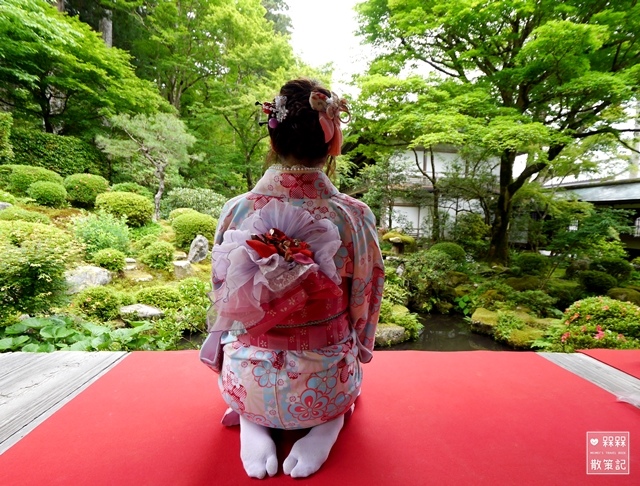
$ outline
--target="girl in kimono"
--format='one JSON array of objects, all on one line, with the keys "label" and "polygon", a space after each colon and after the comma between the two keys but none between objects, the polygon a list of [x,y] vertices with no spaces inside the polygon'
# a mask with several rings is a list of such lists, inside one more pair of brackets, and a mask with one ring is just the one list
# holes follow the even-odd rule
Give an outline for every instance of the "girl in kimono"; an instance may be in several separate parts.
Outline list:
[{"label": "girl in kimono", "polygon": [[339,192],[322,170],[335,164],[334,157],[340,154],[342,139],[340,124],[349,113],[346,101],[311,80],[299,79],[285,83],[275,100],[261,105],[267,115],[272,151],[269,158],[275,161],[251,191],[227,201],[221,214],[212,253],[213,304],[216,316],[200,355],[203,362],[219,373],[219,388],[229,407],[222,424],[240,424],[242,464],[250,477],[261,478],[278,473],[277,451],[269,429],[310,429],[308,434],[296,442],[283,464],[284,473],[293,477],[307,477],[317,471],[325,461],[360,391],[362,378],[361,364],[371,361],[382,293],[384,268],[378,242],[374,215],[365,204]]}]

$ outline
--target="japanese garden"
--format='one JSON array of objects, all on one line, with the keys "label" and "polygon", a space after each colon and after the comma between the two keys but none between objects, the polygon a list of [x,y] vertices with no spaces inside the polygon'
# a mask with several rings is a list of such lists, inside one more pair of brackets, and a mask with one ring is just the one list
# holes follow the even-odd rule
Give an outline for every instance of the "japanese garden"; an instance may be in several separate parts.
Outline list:
[{"label": "japanese garden", "polygon": [[[428,329],[431,315],[449,315],[471,332],[486,335],[510,349],[564,352],[593,348],[640,349],[640,192],[639,161],[640,14],[635,2],[499,0],[490,2],[419,0],[363,0],[357,7],[360,38],[373,54],[367,69],[353,78],[352,120],[344,129],[344,143],[333,181],[340,191],[366,202],[376,215],[386,274],[377,346],[383,349],[396,342],[418,340]],[[332,66],[307,66],[292,50],[286,0],[52,0],[2,0],[0,20],[0,352],[107,351],[197,349],[206,333],[211,291],[210,251],[220,212],[228,199],[251,190],[264,170],[270,141],[257,100],[272,99],[286,80],[304,75],[332,85]],[[594,197],[575,184],[592,180],[600,192]],[[615,197],[599,196],[607,183],[619,189]]]}]

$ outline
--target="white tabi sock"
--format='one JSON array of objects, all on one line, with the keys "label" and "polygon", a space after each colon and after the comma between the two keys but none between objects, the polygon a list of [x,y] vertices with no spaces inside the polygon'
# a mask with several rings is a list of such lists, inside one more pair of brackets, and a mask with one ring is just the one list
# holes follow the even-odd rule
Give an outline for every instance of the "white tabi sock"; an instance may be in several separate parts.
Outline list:
[{"label": "white tabi sock", "polygon": [[276,447],[270,434],[269,428],[253,423],[240,415],[240,429],[241,449],[240,453],[243,466],[249,477],[261,479],[267,475],[274,476],[278,470],[278,463],[276,453]]},{"label": "white tabi sock", "polygon": [[293,447],[290,454],[284,462],[283,467],[284,473],[294,478],[303,478],[309,476],[317,471],[327,459],[332,447],[336,441],[340,431],[344,423],[344,414],[335,419],[324,424],[313,427],[307,435],[296,442]]}]

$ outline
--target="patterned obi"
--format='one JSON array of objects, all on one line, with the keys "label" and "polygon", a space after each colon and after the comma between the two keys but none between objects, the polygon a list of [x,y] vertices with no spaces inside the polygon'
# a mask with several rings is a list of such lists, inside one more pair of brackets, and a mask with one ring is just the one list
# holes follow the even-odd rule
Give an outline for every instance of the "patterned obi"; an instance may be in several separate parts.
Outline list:
[{"label": "patterned obi", "polygon": [[344,279],[339,286],[342,291],[342,296],[329,299],[310,299],[304,308],[287,316],[285,321],[272,327],[269,331],[256,336],[246,333],[238,336],[238,340],[245,344],[274,350],[306,351],[333,345],[344,340],[350,334],[350,324],[348,311],[349,291],[348,279]]}]

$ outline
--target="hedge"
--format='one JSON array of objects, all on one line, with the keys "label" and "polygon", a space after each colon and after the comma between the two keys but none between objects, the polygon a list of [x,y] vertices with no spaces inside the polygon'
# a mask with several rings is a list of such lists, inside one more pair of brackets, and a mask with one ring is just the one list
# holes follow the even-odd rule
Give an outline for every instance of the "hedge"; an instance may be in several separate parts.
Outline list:
[{"label": "hedge", "polygon": [[76,173],[90,172],[107,177],[109,173],[108,161],[102,152],[92,145],[78,138],[71,136],[63,136],[34,130],[20,129],[13,127],[9,138],[13,151],[13,158],[11,162],[15,164],[37,166],[56,171],[64,177]]}]

